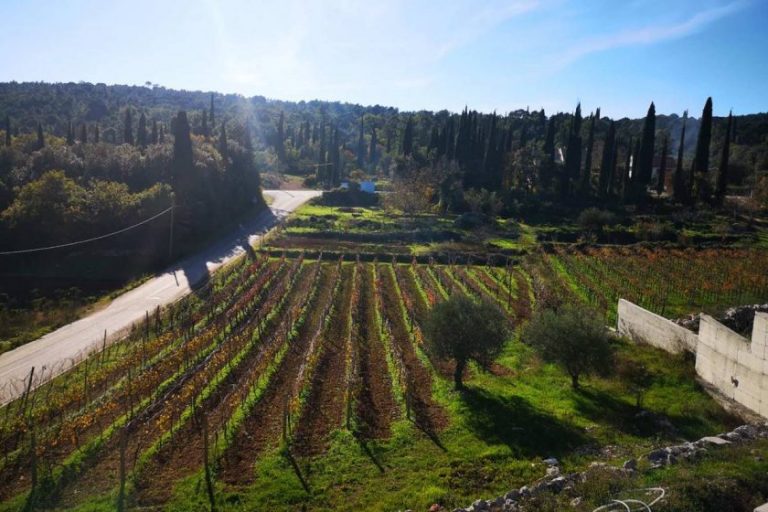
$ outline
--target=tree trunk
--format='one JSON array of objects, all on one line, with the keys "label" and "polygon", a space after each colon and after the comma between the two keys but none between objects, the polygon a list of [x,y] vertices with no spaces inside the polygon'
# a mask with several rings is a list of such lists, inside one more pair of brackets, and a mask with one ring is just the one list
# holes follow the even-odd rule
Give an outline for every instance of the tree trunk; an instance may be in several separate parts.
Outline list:
[{"label": "tree trunk", "polygon": [[572,374],[571,377],[571,384],[573,389],[579,389],[579,375],[577,374]]},{"label": "tree trunk", "polygon": [[466,366],[466,360],[460,359],[456,359],[456,366],[454,372],[454,381],[456,390],[460,390],[464,389],[464,387],[462,379],[464,370]]}]

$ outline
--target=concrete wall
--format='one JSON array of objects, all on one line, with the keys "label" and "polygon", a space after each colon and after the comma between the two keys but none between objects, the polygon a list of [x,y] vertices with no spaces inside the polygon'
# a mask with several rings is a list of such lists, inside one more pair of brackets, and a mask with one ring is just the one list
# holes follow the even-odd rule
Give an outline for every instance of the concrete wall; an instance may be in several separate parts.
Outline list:
[{"label": "concrete wall", "polygon": [[757,333],[752,342],[729,329],[708,315],[702,315],[699,333],[699,341],[696,357],[696,372],[706,381],[712,384],[724,394],[763,416],[768,418],[768,362],[765,356],[765,330],[768,325],[765,314],[757,313],[753,333]]},{"label": "concrete wall", "polygon": [[686,350],[696,353],[696,373],[705,381],[711,384],[726,396],[745,406],[763,417],[768,418],[768,313],[756,313],[751,342],[707,315],[702,315],[698,335],[621,298],[618,307],[618,332],[638,342],[652,345],[672,353],[677,353]]},{"label": "concrete wall", "polygon": [[678,325],[663,317],[623,299],[620,299],[618,305],[618,322],[617,329],[619,333],[636,341],[654,346],[672,353],[679,353],[685,351],[695,352],[698,338],[696,334]]}]

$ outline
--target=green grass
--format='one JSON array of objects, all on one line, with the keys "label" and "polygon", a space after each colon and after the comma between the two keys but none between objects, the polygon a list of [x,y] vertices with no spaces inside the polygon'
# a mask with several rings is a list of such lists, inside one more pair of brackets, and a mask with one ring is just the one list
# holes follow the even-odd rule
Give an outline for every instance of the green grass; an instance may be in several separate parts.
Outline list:
[{"label": "green grass", "polygon": [[[305,505],[308,510],[423,510],[437,502],[449,507],[467,505],[479,497],[491,497],[544,476],[543,457],[558,456],[566,471],[582,470],[597,456],[591,451],[606,445],[616,445],[619,457],[640,456],[658,445],[720,432],[730,428],[733,422],[693,381],[691,363],[651,348],[617,343],[618,356],[640,360],[652,370],[655,379],[644,400],[644,408],[669,419],[679,433],[660,435],[654,426],[635,421],[634,397],[614,378],[588,378],[582,391],[571,390],[568,379],[558,367],[541,363],[528,347],[513,340],[498,361],[510,370],[508,375],[498,376],[475,369],[464,393],[454,392],[450,382],[437,377],[434,389],[435,399],[450,413],[451,425],[432,440],[403,418],[394,424],[392,439],[362,445],[347,431],[336,431],[329,451],[323,456],[298,461],[301,472],[311,488],[307,494],[287,458],[277,450],[261,457],[256,466],[257,482],[246,490],[217,488],[219,504],[223,510],[296,510]],[[168,510],[191,510],[205,502],[201,473],[180,484]]]}]

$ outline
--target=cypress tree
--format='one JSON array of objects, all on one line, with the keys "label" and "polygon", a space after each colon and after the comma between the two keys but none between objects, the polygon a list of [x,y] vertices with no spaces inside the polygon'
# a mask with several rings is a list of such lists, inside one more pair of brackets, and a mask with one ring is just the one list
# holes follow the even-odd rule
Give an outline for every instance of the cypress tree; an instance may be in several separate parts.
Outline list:
[{"label": "cypress tree", "polygon": [[630,173],[631,169],[632,159],[633,137],[630,137],[628,144],[626,147],[626,155],[625,166],[622,174],[621,187],[621,192],[622,198],[625,202],[627,199],[629,194],[630,182]]},{"label": "cypress tree", "polygon": [[10,146],[12,141],[11,138],[11,126],[10,119],[8,115],[6,115],[5,120],[5,143],[6,147]]},{"label": "cypress tree", "polygon": [[[124,131],[123,142],[127,144],[133,145],[134,142],[131,111],[128,107],[125,112],[124,125]],[[186,113],[185,116],[186,119]]]},{"label": "cypress tree", "polygon": [[686,204],[689,200],[689,186],[685,177],[683,164],[684,152],[685,136],[687,120],[687,111],[685,111],[683,117],[683,123],[679,145],[674,179],[673,192],[674,199],[679,202]]},{"label": "cypress tree", "polygon": [[411,156],[413,149],[413,121],[411,116],[409,116],[406,121],[406,123],[403,136],[402,151],[403,156]]},{"label": "cypress tree", "polygon": [[364,129],[364,119],[362,114],[360,120],[359,134],[357,148],[357,163],[358,167],[363,168],[365,161],[365,152]]},{"label": "cypress tree", "polygon": [[646,193],[646,189],[651,180],[653,163],[655,140],[655,106],[652,101],[645,118],[642,135],[636,161],[633,165],[633,181],[636,185],[636,191],[638,194],[638,198],[642,198]]},{"label": "cypress tree", "polygon": [[148,138],[146,126],[146,118],[144,113],[142,112],[140,116],[138,124],[137,137],[137,143],[142,149],[146,147]]},{"label": "cypress tree", "polygon": [[732,111],[731,113],[730,111],[728,119],[726,132],[722,150],[715,198],[717,205],[722,205],[726,193],[728,178],[729,157],[730,147],[730,141],[732,133],[733,121]]},{"label": "cypress tree", "polygon": [[611,179],[613,173],[612,166],[615,166],[614,153],[615,155],[615,122],[611,120],[604,145],[601,163],[598,187],[598,193],[599,197],[603,198],[609,195]]},{"label": "cypress tree", "polygon": [[590,195],[591,191],[592,154],[593,152],[594,140],[595,124],[600,118],[600,109],[597,107],[595,114],[591,116],[586,152],[585,165],[582,173],[581,192],[584,197]]},{"label": "cypress tree", "polygon": [[666,175],[666,170],[668,155],[668,137],[669,136],[665,135],[662,146],[661,159],[657,180],[656,192],[660,196],[664,192]]},{"label": "cypress tree", "polygon": [[278,123],[277,130],[275,145],[275,149],[280,162],[285,162],[285,148],[284,143],[285,139],[284,118],[284,113],[285,112],[281,111]]},{"label": "cypress tree", "polygon": [[172,178],[175,190],[177,185],[193,167],[193,152],[190,127],[187,116],[186,111],[179,111],[172,126],[174,138],[172,167],[173,173]]},{"label": "cypress tree", "polygon": [[158,130],[158,125],[157,120],[153,120],[152,125],[150,139],[151,144],[157,144],[159,140],[158,137],[159,137]]},{"label": "cypress tree", "polygon": [[369,151],[369,162],[375,166],[377,162],[377,157],[376,153],[377,145],[377,134],[375,125],[372,125],[371,130],[371,137]]},{"label": "cypress tree", "polygon": [[211,127],[215,127],[215,122],[214,101],[214,95],[215,94],[211,93],[210,98],[210,108],[209,117]]},{"label": "cypress tree", "polygon": [[88,141],[87,132],[87,126],[84,122],[81,126],[80,135],[80,142],[85,145]]},{"label": "cypress tree", "polygon": [[100,144],[100,131],[99,126],[97,123],[94,128],[94,143],[98,144],[99,142]]},{"label": "cypress tree", "polygon": [[74,131],[71,120],[69,121],[68,122],[67,131],[66,142],[68,146],[70,146],[74,144]]},{"label": "cypress tree", "polygon": [[574,114],[569,133],[569,139],[568,146],[566,150],[566,158],[564,171],[561,175],[561,195],[563,199],[569,197],[571,193],[571,181],[580,175],[582,146],[582,140],[580,134],[582,120],[580,103],[578,103]]},{"label": "cypress tree", "polygon": [[707,175],[709,168],[709,159],[712,125],[712,100],[710,96],[706,102],[702,114],[701,125],[697,141],[693,167],[692,171],[694,176],[695,186],[697,190],[697,194],[700,199],[707,199],[709,192],[709,185],[707,181]]},{"label": "cypress tree", "polygon": [[45,145],[45,139],[43,130],[42,126],[40,122],[38,122],[37,129],[37,149],[41,149],[46,146]]},{"label": "cypress tree", "polygon": [[555,118],[551,117],[547,125],[547,129],[544,143],[543,147],[543,151],[546,157],[548,157],[551,162],[554,162],[555,156],[555,133],[556,129],[555,124]]},{"label": "cypress tree", "polygon": [[161,145],[165,143],[165,129],[163,124],[160,124],[159,129],[158,141]]},{"label": "cypress tree", "polygon": [[209,138],[210,134],[208,124],[208,119],[207,111],[203,109],[202,113],[202,117],[201,126],[202,135],[207,139]]},{"label": "cypress tree", "polygon": [[342,174],[340,159],[340,144],[338,127],[334,127],[332,139],[332,147],[330,148],[332,168],[331,187],[335,187],[339,185]]},{"label": "cypress tree", "polygon": [[225,122],[222,122],[219,136],[218,147],[219,152],[225,162],[228,160],[228,145],[226,127]]}]

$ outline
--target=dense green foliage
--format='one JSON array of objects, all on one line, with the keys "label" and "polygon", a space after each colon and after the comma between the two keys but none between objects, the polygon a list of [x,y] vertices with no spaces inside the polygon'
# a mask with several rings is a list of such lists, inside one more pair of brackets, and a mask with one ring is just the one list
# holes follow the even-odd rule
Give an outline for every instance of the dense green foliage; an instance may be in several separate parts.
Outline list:
[{"label": "dense green foliage", "polygon": [[463,389],[462,375],[470,358],[484,366],[499,354],[509,334],[505,315],[494,305],[487,302],[476,302],[465,296],[455,295],[435,306],[431,312],[426,324],[425,332],[432,351],[440,357],[455,360],[454,382],[457,389]]},{"label": "dense green foliage", "polygon": [[527,326],[523,335],[523,340],[535,348],[541,355],[544,360],[556,363],[562,367],[571,378],[572,388],[578,388],[580,376],[590,373],[607,373],[611,364],[612,356],[610,340],[602,320],[588,310],[571,304],[567,304],[557,310],[551,309],[539,310]]}]

